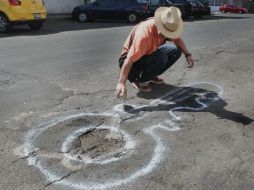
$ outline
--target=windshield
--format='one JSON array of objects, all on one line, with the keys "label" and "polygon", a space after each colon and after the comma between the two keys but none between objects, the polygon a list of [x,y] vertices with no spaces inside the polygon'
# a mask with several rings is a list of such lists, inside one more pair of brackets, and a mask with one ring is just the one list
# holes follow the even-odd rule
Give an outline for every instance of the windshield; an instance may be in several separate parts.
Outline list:
[{"label": "windshield", "polygon": [[172,0],[173,3],[178,4],[184,4],[188,1],[186,0]]},{"label": "windshield", "polygon": [[148,0],[137,0],[138,3],[148,3]]},{"label": "windshield", "polygon": [[201,2],[197,0],[198,1],[195,1],[198,5],[203,6],[204,6]]},{"label": "windshield", "polygon": [[174,4],[169,0],[164,0],[166,4]]}]

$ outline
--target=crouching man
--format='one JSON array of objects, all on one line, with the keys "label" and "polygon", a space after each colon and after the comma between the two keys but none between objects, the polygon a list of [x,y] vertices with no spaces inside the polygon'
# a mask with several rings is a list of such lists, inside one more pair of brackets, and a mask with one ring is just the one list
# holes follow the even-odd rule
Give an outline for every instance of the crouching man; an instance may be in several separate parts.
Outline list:
[{"label": "crouching man", "polygon": [[[124,44],[123,50],[119,62],[120,68],[121,68],[119,81],[116,87],[116,96],[119,98],[126,98],[127,96],[126,83],[127,79],[131,82],[134,87],[140,91],[146,92],[150,92],[151,88],[149,82],[159,84],[165,81],[159,76],[174,64],[180,57],[183,52],[187,61],[187,67],[193,67],[194,62],[190,53],[181,37],[180,37],[183,31],[183,23],[180,10],[178,8],[171,6],[173,7],[162,7],[156,10],[154,17],[140,23],[134,27]],[[168,41],[172,41],[175,45],[165,44]]]}]

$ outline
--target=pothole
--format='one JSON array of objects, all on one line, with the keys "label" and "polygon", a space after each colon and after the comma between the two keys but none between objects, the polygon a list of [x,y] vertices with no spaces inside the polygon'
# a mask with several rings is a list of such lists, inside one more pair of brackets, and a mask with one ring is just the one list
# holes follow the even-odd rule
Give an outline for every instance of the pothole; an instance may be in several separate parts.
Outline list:
[{"label": "pothole", "polygon": [[[118,132],[107,129],[100,129],[92,128],[84,133],[84,134],[80,135],[73,144],[73,148],[74,149],[70,150],[70,154],[78,156],[76,157],[81,160],[88,157],[92,159],[97,158],[103,155],[107,155],[111,153],[121,149],[125,146],[126,142],[124,140],[123,134],[122,134]],[[119,156],[117,155],[121,152],[117,152],[114,156]]]},{"label": "pothole", "polygon": [[64,159],[66,159],[75,166],[75,162],[86,164],[105,164],[116,161],[120,159],[134,149],[135,143],[131,136],[122,130],[116,127],[103,125],[101,125],[96,127],[92,126],[80,128],[68,135],[63,144],[61,150],[64,154]]}]

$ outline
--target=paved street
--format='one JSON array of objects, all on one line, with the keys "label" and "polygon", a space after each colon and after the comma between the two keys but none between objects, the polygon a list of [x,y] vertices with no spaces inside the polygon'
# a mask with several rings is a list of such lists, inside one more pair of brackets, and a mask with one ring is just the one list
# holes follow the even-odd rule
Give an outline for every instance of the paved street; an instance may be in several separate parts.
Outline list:
[{"label": "paved street", "polygon": [[23,26],[19,26],[10,34],[0,34],[0,190],[80,190],[99,189],[144,190],[254,190],[254,105],[253,101],[254,87],[254,69],[253,65],[254,55],[254,15],[218,14],[198,20],[189,19],[185,21],[183,38],[196,61],[194,69],[186,69],[184,56],[163,75],[167,84],[152,86],[153,91],[147,94],[139,93],[128,83],[128,99],[124,101],[114,98],[114,90],[119,77],[118,58],[123,44],[133,26],[124,22],[100,22],[83,24],[74,22],[70,19],[49,19],[40,32],[33,32]]}]

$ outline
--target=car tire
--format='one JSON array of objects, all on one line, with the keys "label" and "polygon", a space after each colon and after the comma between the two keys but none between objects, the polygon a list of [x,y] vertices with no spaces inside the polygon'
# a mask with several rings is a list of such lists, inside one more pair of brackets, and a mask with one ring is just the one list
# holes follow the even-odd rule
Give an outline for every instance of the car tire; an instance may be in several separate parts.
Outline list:
[{"label": "car tire", "polygon": [[136,23],[138,20],[138,15],[137,14],[132,12],[133,13],[129,13],[128,17],[128,21],[131,23]]},{"label": "car tire", "polygon": [[37,21],[35,22],[29,23],[28,25],[32,31],[33,30],[36,31],[36,30],[40,30],[41,29],[43,25],[43,21]]},{"label": "car tire", "polygon": [[243,11],[239,11],[239,14],[243,14]]},{"label": "car tire", "polygon": [[82,23],[88,22],[88,14],[86,12],[82,12],[78,14],[78,21]]},{"label": "car tire", "polygon": [[0,13],[0,33],[6,33],[10,31],[12,27],[12,26],[9,20],[5,15]]}]

